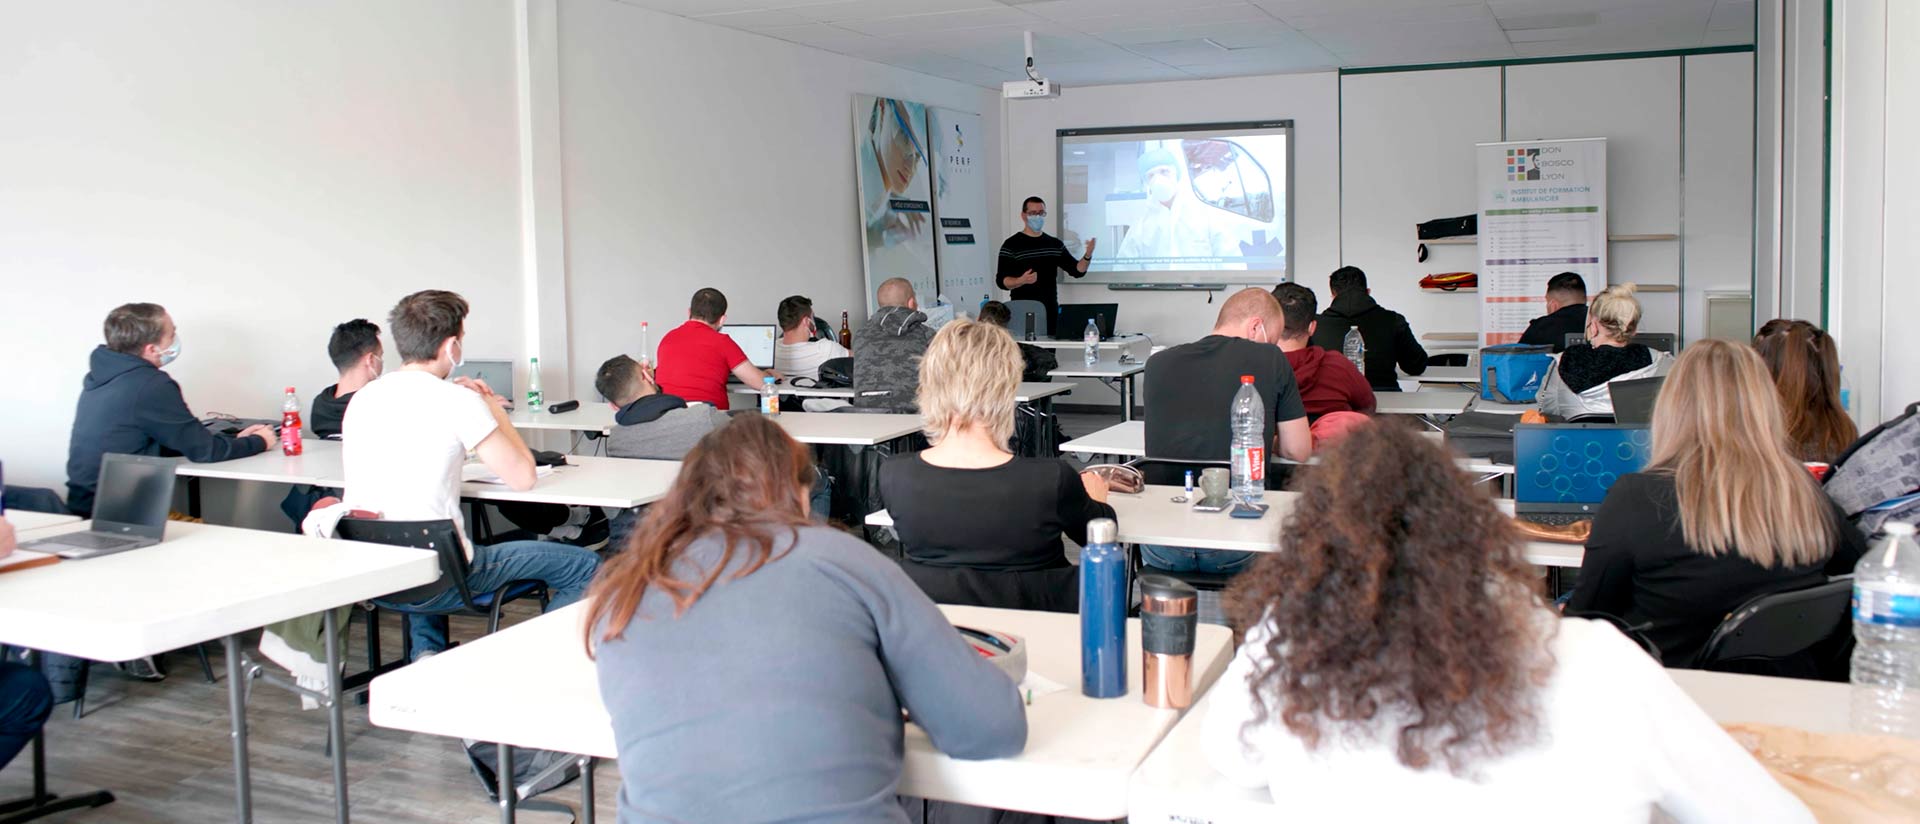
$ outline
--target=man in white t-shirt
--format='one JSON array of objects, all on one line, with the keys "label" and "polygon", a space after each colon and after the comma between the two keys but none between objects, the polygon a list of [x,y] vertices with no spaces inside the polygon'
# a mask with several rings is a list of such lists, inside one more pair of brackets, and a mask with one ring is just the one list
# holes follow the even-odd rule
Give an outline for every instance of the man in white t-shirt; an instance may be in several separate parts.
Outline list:
[{"label": "man in white t-shirt", "polygon": [[[778,305],[777,318],[783,332],[777,344],[775,367],[790,379],[803,377],[818,381],[820,366],[828,360],[850,357],[851,353],[831,337],[812,338],[817,326],[810,299],[796,295],[785,299]],[[847,401],[830,398],[810,398],[803,402],[802,408],[808,411],[823,412],[850,405]]]},{"label": "man in white t-shirt", "polygon": [[810,299],[796,295],[784,299],[778,306],[777,315],[782,331],[776,350],[776,369],[789,378],[804,377],[818,380],[820,365],[830,359],[850,357],[851,353],[836,341],[827,337],[813,339],[816,324]]},{"label": "man in white t-shirt", "polygon": [[[427,290],[404,297],[392,311],[388,323],[404,365],[358,390],[342,424],[345,503],[395,521],[451,520],[461,528],[460,491],[463,466],[470,451],[513,490],[528,490],[536,484],[536,467],[531,452],[507,418],[503,401],[483,381],[461,377],[449,383],[446,376],[464,360],[464,325],[468,302],[450,291]],[[562,543],[515,541],[485,546],[467,545],[471,564],[467,577],[473,592],[489,592],[512,581],[537,580],[547,584],[550,610],[578,601],[598,568],[600,558],[591,551]],[[446,648],[447,621],[444,616],[408,616],[414,658]],[[451,590],[424,602],[406,605],[426,609],[458,607],[459,592]]]}]

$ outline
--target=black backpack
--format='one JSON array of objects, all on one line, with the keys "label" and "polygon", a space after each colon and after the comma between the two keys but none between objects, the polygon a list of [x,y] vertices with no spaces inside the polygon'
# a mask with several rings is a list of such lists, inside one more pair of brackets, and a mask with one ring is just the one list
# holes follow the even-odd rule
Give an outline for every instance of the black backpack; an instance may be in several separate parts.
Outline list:
[{"label": "black backpack", "polygon": [[1902,415],[1884,423],[1857,439],[1834,463],[1824,485],[1829,496],[1865,534],[1872,535],[1888,520],[1914,521],[1920,514],[1920,498],[1884,509],[1875,509],[1880,504],[1920,492],[1920,402],[1908,406]]}]

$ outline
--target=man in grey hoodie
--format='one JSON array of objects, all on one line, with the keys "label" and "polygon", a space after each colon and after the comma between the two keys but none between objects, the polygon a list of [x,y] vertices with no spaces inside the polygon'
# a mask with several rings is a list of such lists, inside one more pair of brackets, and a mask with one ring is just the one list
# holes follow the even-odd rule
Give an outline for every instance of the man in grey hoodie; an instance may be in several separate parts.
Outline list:
[{"label": "man in grey hoodie", "polygon": [[882,283],[875,294],[879,309],[860,330],[854,339],[853,404],[857,407],[916,413],[920,360],[935,334],[925,314],[919,311],[913,286],[906,279],[894,278]]}]

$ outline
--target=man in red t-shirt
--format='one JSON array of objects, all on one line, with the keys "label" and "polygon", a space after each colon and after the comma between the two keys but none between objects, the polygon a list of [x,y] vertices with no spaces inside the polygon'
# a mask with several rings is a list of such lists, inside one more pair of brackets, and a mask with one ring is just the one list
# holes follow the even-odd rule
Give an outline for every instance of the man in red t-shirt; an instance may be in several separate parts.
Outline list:
[{"label": "man in red t-shirt", "polygon": [[724,325],[728,304],[726,297],[716,289],[702,288],[695,293],[690,304],[688,321],[665,335],[658,345],[655,377],[659,390],[691,402],[704,402],[724,411],[729,408],[727,380],[729,373],[756,392],[766,376],[779,377],[776,371],[757,369],[733,339],[718,330]]},{"label": "man in red t-shirt", "polygon": [[1376,399],[1370,384],[1355,365],[1341,354],[1309,345],[1316,327],[1317,298],[1310,288],[1294,283],[1285,283],[1274,288],[1273,293],[1281,306],[1284,324],[1277,344],[1288,359],[1308,417],[1316,449],[1344,435],[1352,429],[1364,424],[1376,408]]}]

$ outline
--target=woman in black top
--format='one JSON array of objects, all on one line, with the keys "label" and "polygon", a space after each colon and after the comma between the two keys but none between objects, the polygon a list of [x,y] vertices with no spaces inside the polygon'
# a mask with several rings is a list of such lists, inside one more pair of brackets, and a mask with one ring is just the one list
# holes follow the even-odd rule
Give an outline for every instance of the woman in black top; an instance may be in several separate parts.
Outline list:
[{"label": "woman in black top", "polygon": [[1577,585],[1566,607],[1568,614],[1600,611],[1642,629],[1660,649],[1666,666],[1691,667],[1713,631],[1727,615],[1755,596],[1818,584],[1828,576],[1849,573],[1866,549],[1864,538],[1842,516],[1790,450],[1778,400],[1767,368],[1752,348],[1709,339],[1690,346],[1666,380],[1653,413],[1653,457],[1645,472],[1623,476],[1610,490],[1594,522]]},{"label": "woman in black top", "polygon": [[918,401],[933,448],[889,459],[880,469],[880,494],[904,546],[904,570],[937,602],[1011,608],[1077,611],[1077,573],[1066,557],[1062,536],[1084,543],[1088,521],[1114,517],[1104,480],[1090,473],[1080,473],[1061,459],[1014,457],[1007,448],[1013,428],[1021,361],[1017,346],[1003,328],[965,320],[948,323],[933,340],[922,362]]}]

